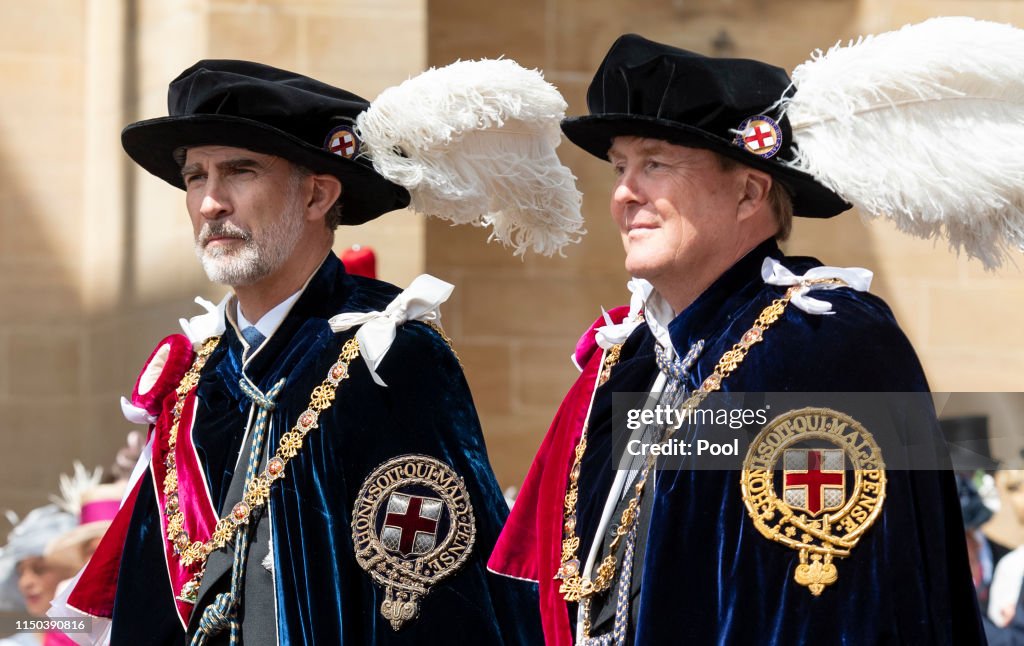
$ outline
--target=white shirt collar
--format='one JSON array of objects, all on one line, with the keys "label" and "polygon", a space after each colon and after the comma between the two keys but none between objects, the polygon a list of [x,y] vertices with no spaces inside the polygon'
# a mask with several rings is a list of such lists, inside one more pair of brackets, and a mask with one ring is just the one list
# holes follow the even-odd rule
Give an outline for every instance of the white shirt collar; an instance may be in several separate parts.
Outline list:
[{"label": "white shirt collar", "polygon": [[293,305],[302,293],[305,286],[297,291],[266,313],[255,323],[250,322],[243,315],[240,305],[236,298],[236,318],[239,330],[243,330],[250,326],[255,326],[265,338],[270,338],[285,318]]},{"label": "white shirt collar", "polygon": [[[237,296],[232,296],[235,303],[235,320],[239,332],[250,326],[255,326],[265,339],[269,339],[274,334],[289,312],[291,308],[308,286],[310,282],[330,255],[329,251],[321,261],[317,268],[312,271],[300,289],[270,310],[254,324],[247,320],[242,313]],[[246,364],[260,350],[258,349],[254,353],[248,356],[245,360]]]}]

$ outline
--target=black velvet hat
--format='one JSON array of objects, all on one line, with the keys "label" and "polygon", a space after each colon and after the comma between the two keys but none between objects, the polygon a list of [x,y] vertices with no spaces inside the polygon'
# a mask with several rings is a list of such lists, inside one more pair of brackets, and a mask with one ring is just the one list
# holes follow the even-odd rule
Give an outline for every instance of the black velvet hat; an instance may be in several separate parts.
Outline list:
[{"label": "black velvet hat", "polygon": [[679,145],[709,149],[772,175],[788,189],[793,199],[795,216],[829,218],[850,208],[849,204],[809,175],[785,165],[794,157],[793,139],[788,117],[778,115],[777,101],[793,90],[787,74],[781,68],[748,59],[714,58],[651,41],[632,33],[620,37],[607,53],[587,91],[588,116],[565,118],[561,128],[571,141],[593,155],[606,160],[614,136],[634,136],[658,139]]},{"label": "black velvet hat", "polygon": [[361,97],[302,75],[253,62],[230,60],[202,60],[183,72],[170,84],[168,92],[168,116],[132,123],[122,131],[122,145],[131,158],[146,170],[176,187],[184,188],[175,151],[183,147],[206,145],[226,145],[278,156],[316,172],[334,175],[342,182],[342,225],[359,224],[409,204],[409,195],[405,189],[385,179],[375,171],[369,159],[360,153],[360,145],[353,131],[356,117],[369,107],[369,103]]}]

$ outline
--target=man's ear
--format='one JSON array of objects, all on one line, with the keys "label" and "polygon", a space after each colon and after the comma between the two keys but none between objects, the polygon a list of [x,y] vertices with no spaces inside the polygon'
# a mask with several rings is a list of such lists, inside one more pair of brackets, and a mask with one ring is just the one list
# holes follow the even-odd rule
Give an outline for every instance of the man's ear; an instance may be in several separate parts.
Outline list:
[{"label": "man's ear", "polygon": [[751,168],[744,168],[742,175],[741,195],[737,210],[737,216],[740,221],[744,220],[757,213],[767,204],[769,195],[774,179],[767,173]]},{"label": "man's ear", "polygon": [[326,213],[341,195],[342,187],[340,180],[335,176],[327,174],[315,174],[311,176],[312,183],[312,190],[306,207],[309,214],[314,219],[323,219]]}]

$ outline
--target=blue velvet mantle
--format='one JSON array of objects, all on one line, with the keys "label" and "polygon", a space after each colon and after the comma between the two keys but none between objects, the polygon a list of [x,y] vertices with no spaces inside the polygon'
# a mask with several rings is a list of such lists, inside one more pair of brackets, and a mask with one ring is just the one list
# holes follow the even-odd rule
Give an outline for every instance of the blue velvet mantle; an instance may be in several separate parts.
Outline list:
[{"label": "blue velvet mantle", "polygon": [[[395,343],[378,371],[388,387],[374,385],[361,359],[350,364],[351,377],[340,384],[334,405],[320,417],[320,427],[307,435],[305,448],[288,464],[287,476],[273,485],[270,501],[279,639],[281,644],[423,644],[450,644],[458,637],[468,644],[536,644],[541,640],[534,585],[488,574],[484,566],[508,510],[489,465],[475,409],[458,361],[438,334],[420,322],[400,326]],[[456,573],[438,583],[421,602],[420,616],[395,632],[378,611],[385,594],[355,562],[350,528],[352,507],[362,483],[375,467],[393,457],[410,453],[425,454],[445,462],[464,478],[476,518],[476,542],[469,560]],[[283,376],[288,382],[273,413],[269,444],[272,448],[308,405],[310,392],[323,380],[345,341],[355,332],[332,334],[327,319],[340,312],[382,310],[399,291],[389,284],[348,275],[333,253],[322,265],[283,323],[247,365],[247,376],[265,392]],[[162,535],[152,486],[144,486],[139,495],[123,557],[113,619],[113,644],[183,644],[187,636],[177,619],[161,550]],[[194,438],[214,502],[223,514],[237,501],[224,500],[242,441],[250,404],[239,389],[242,346],[231,325],[203,371],[199,385]],[[275,643],[272,634],[251,641]],[[189,628],[194,631],[199,605]]]},{"label": "blue velvet mantle", "polygon": [[[888,487],[882,513],[848,558],[837,560],[838,580],[816,597],[793,579],[798,552],[764,537],[755,528],[742,501],[738,471],[677,470],[657,472],[634,636],[635,645],[832,645],[913,644],[968,645],[984,643],[968,562],[955,482],[951,471],[887,470]],[[832,302],[835,315],[813,316],[791,306],[723,385],[723,391],[739,393],[788,392],[922,392],[929,388],[915,353],[888,308],[879,298],[847,289],[814,292],[813,297]],[[695,390],[771,301],[782,296],[786,288],[765,285],[759,273],[764,257],[773,256],[799,275],[821,263],[809,258],[784,258],[773,241],[765,242],[732,267],[670,324],[670,335],[680,357],[699,338],[706,345],[688,384]],[[612,478],[612,393],[648,391],[656,373],[652,335],[644,324],[627,341],[609,380],[597,391],[588,429],[588,446],[580,476],[579,534],[582,538],[581,555],[588,554]],[[945,451],[933,414],[930,410],[921,444]],[[886,447],[882,449],[892,457],[907,446]],[[575,623],[576,605],[570,604],[570,618]]]}]

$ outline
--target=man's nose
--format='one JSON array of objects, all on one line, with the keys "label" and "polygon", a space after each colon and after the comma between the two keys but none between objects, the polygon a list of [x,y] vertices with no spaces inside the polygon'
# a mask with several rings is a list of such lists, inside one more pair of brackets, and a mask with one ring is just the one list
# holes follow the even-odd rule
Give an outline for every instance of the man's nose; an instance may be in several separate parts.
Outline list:
[{"label": "man's nose", "polygon": [[640,191],[632,173],[624,172],[618,179],[612,194],[612,199],[617,203],[622,205],[640,201]]},{"label": "man's nose", "polygon": [[212,180],[208,180],[206,184],[203,196],[200,204],[199,213],[204,219],[213,220],[221,218],[230,213],[229,202],[220,187],[218,183]]}]

